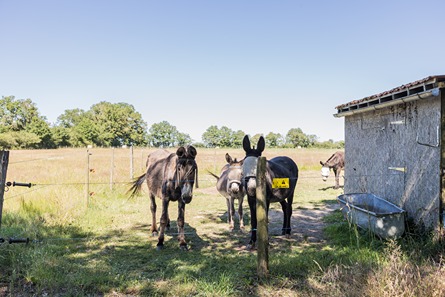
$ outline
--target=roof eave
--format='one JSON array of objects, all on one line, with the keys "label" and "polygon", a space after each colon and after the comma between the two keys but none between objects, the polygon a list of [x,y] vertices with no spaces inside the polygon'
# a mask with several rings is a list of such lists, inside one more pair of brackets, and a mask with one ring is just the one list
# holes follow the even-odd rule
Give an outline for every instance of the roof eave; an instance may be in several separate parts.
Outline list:
[{"label": "roof eave", "polygon": [[434,96],[434,97],[439,96],[440,92],[440,87],[436,87],[427,91],[417,93],[403,97],[398,98],[389,100],[382,102],[380,102],[381,99],[388,98],[386,97],[378,98],[379,102],[377,103],[373,103],[372,105],[364,106],[364,104],[368,104],[375,101],[375,100],[370,101],[366,103],[357,104],[355,105],[351,105],[346,108],[340,110],[339,108],[338,112],[333,116],[338,118],[340,117],[347,116],[359,113],[368,112],[370,111],[382,109],[387,107],[405,103],[421,99],[425,99]]}]

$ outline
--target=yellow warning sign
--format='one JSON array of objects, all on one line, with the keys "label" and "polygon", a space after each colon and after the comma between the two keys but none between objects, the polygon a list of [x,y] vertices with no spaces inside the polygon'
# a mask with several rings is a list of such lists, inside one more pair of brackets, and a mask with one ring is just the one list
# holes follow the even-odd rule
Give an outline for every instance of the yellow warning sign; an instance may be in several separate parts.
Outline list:
[{"label": "yellow warning sign", "polygon": [[275,178],[273,179],[272,188],[289,188],[289,178]]}]

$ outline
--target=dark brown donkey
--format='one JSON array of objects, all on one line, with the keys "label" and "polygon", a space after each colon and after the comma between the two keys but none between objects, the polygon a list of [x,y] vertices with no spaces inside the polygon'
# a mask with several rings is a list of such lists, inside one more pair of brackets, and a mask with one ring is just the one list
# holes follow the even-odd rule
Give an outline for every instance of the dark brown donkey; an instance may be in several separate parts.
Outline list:
[{"label": "dark brown donkey", "polygon": [[[298,168],[295,162],[290,158],[286,156],[279,156],[266,161],[266,207],[267,211],[271,202],[278,202],[281,204],[283,212],[283,220],[282,235],[286,235],[286,237],[290,237],[291,231],[291,227],[292,205],[294,193],[298,177]],[[246,153],[246,156],[243,162],[243,182],[246,189],[250,211],[251,219],[251,239],[249,244],[254,247],[256,240],[257,221],[256,212],[256,171],[258,159],[261,155],[265,147],[265,140],[261,135],[256,148],[251,148],[250,142],[247,134],[243,140],[243,148]],[[284,178],[289,180],[289,188],[274,188],[272,185],[274,178]]]},{"label": "dark brown donkey", "polygon": [[162,212],[160,220],[160,230],[157,247],[158,251],[164,247],[164,235],[165,229],[170,227],[170,221],[168,211],[169,201],[178,201],[178,217],[177,221],[178,231],[178,238],[181,249],[186,250],[188,249],[184,234],[184,223],[185,205],[192,201],[193,190],[194,180],[198,189],[198,168],[195,159],[197,152],[193,146],[179,147],[175,154],[164,150],[158,150],[148,155],[146,165],[147,171],[133,182],[129,191],[132,197],[141,191],[142,184],[146,181],[149,189],[149,194],[151,202],[152,222],[151,231],[154,236],[157,235],[156,208],[155,196],[162,198]]},{"label": "dark brown donkey", "polygon": [[344,157],[344,152],[340,151],[336,151],[326,162],[319,161],[322,166],[321,173],[323,181],[326,181],[329,176],[330,172],[331,167],[332,168],[335,175],[335,184],[334,189],[338,189],[339,187],[339,179],[341,171],[344,167],[345,163],[344,162],[345,158]]},{"label": "dark brown donkey", "polygon": [[225,156],[227,163],[221,170],[220,177],[210,172],[209,173],[217,179],[216,188],[220,194],[226,198],[227,205],[228,211],[228,222],[232,231],[234,228],[234,221],[235,213],[234,200],[237,199],[238,201],[238,209],[240,229],[244,229],[243,216],[243,209],[242,205],[245,194],[244,186],[243,188],[241,181],[242,169],[242,160],[237,162],[237,158],[233,159],[228,153]]}]

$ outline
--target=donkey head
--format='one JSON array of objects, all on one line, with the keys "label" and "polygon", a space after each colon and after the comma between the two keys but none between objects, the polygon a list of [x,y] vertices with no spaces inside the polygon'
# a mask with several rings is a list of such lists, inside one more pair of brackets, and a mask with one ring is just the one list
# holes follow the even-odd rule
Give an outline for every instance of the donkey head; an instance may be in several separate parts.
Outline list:
[{"label": "donkey head", "polygon": [[321,166],[322,164],[321,173],[323,181],[327,181],[328,178],[330,173],[330,169],[329,165],[326,164],[326,161],[325,163],[321,161],[320,162]]},{"label": "donkey head", "polygon": [[256,148],[251,146],[250,141],[247,135],[243,138],[243,148],[246,153],[246,156],[244,160],[242,168],[243,170],[243,174],[244,182],[247,192],[248,196],[255,196],[256,190],[256,172],[258,159],[261,155],[264,150],[265,146],[265,141],[263,135],[259,139]]},{"label": "donkey head", "polygon": [[176,154],[178,158],[176,169],[176,191],[180,191],[180,196],[184,203],[190,203],[192,199],[193,195],[193,186],[196,179],[196,187],[198,187],[198,169],[197,164],[195,160],[197,153],[196,149],[192,146],[178,148]]},{"label": "donkey head", "polygon": [[234,197],[238,195],[238,194],[243,195],[243,191],[241,183],[242,172],[242,168],[243,160],[239,161],[237,161],[236,157],[234,160],[227,152],[226,155],[226,160],[229,164],[227,176],[227,191],[229,195]]}]

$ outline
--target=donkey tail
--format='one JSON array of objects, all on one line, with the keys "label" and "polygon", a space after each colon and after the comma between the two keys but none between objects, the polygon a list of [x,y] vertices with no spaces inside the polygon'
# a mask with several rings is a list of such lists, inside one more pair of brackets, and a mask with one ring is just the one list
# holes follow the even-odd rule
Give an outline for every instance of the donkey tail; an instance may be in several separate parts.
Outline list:
[{"label": "donkey tail", "polygon": [[137,195],[141,192],[142,185],[146,179],[146,173],[144,173],[133,181],[133,182],[130,183],[131,185],[130,189],[127,192],[127,194],[130,194],[130,198],[131,198]]},{"label": "donkey tail", "polygon": [[220,177],[208,170],[207,169],[208,174],[209,174],[214,177],[215,177],[218,181]]}]

